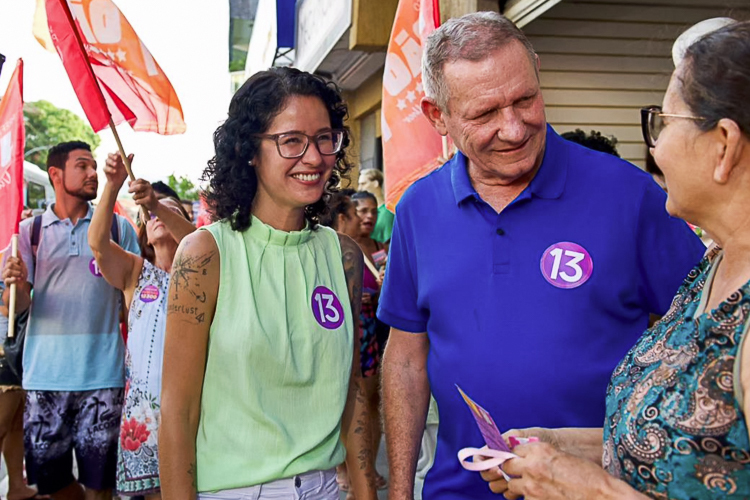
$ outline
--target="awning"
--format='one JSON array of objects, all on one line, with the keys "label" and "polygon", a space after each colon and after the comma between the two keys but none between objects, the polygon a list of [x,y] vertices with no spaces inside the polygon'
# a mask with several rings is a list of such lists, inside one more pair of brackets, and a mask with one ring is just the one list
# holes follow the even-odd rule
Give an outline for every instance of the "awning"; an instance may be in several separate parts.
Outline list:
[{"label": "awning", "polygon": [[559,0],[510,0],[505,3],[503,11],[504,15],[513,22],[520,28],[528,24],[561,1]]}]

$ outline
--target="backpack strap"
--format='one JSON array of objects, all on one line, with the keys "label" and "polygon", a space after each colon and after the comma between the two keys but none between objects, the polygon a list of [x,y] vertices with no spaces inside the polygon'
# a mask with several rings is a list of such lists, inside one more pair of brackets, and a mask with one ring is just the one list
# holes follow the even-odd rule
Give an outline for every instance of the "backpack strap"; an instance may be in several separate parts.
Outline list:
[{"label": "backpack strap", "polygon": [[112,222],[111,227],[111,239],[118,245],[120,245],[120,241],[119,235],[120,231],[117,214],[113,214]]},{"label": "backpack strap", "polygon": [[34,217],[30,241],[32,253],[32,258],[34,266],[34,275],[36,271],[36,262],[38,247],[40,242],[42,221],[42,215],[38,215]]}]

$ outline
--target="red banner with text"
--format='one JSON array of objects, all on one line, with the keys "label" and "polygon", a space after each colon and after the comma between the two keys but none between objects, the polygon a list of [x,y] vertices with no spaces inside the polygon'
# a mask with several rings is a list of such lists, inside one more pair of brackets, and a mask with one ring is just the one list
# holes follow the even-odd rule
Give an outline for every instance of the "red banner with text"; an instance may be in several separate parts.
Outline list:
[{"label": "red banner with text", "polygon": [[17,234],[23,207],[23,164],[25,140],[25,135],[23,115],[23,63],[20,59],[12,76],[7,90],[0,103],[0,253],[9,246],[12,235]]}]

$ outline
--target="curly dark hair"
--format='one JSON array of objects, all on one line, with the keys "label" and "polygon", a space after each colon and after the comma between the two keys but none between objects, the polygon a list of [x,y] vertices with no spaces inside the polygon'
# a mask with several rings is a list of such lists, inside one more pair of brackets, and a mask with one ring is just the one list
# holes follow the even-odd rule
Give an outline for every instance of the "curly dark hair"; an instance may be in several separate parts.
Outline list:
[{"label": "curly dark hair", "polygon": [[[249,163],[259,151],[261,139],[254,135],[266,133],[273,119],[282,111],[287,100],[293,96],[313,96],[321,99],[329,113],[332,128],[348,130],[344,123],[348,116],[348,110],[337,85],[318,76],[292,68],[272,68],[250,77],[232,98],[227,119],[214,133],[215,156],[209,162],[201,178],[209,183],[204,197],[215,219],[229,219],[233,231],[245,231],[251,225],[251,206],[257,190],[257,178],[255,170]],[[325,212],[331,195],[352,167],[346,157],[346,149],[350,143],[348,132],[344,138],[342,150],[337,154],[333,172],[326,185],[324,193],[320,200],[305,207],[305,218],[313,229],[317,227],[321,217]]]},{"label": "curly dark hair", "polygon": [[581,145],[593,150],[610,154],[620,158],[620,156],[616,148],[617,140],[613,135],[608,137],[603,135],[598,131],[592,130],[590,134],[586,134],[582,129],[575,129],[575,131],[567,132],[560,134],[563,138]]}]

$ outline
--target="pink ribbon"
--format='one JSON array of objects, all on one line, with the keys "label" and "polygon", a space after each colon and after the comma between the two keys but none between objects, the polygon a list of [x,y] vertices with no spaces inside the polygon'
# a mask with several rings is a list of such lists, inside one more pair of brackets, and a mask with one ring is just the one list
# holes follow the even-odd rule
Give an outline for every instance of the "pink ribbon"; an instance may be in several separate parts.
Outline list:
[{"label": "pink ribbon", "polygon": [[[467,470],[476,472],[489,470],[495,468],[499,468],[505,461],[518,457],[515,454],[489,448],[485,446],[479,449],[470,447],[461,449],[458,453],[458,458],[463,468]],[[508,481],[511,478],[505,474],[500,467],[499,470]]]}]

